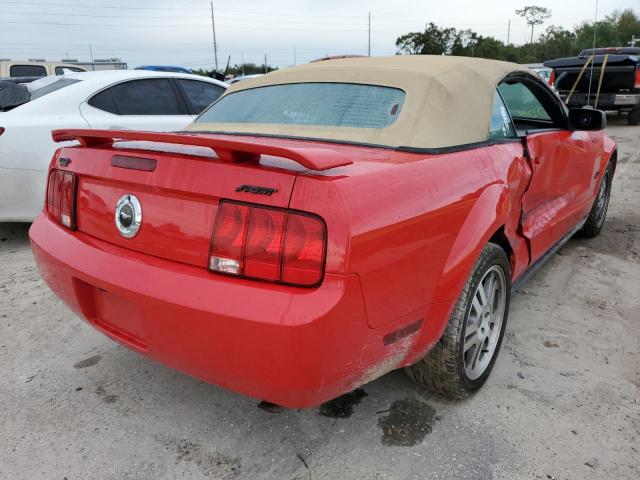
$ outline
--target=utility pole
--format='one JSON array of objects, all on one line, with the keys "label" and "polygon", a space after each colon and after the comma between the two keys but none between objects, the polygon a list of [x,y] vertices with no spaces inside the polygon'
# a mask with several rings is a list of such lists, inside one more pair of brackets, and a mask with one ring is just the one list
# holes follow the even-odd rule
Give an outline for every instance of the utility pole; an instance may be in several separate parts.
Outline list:
[{"label": "utility pole", "polygon": [[267,71],[267,55],[265,52],[264,57],[264,72],[266,75]]},{"label": "utility pole", "polygon": [[[595,50],[596,46],[597,21],[598,19],[598,0],[595,0],[595,8],[594,27],[593,40],[592,49]],[[587,105],[589,105],[593,77],[594,57],[592,52],[591,64],[588,88]]]},{"label": "utility pole", "polygon": [[242,51],[241,53],[241,58],[242,74],[244,77],[245,73],[245,68],[244,55]]},{"label": "utility pole", "polygon": [[218,64],[217,47],[216,36],[215,25],[214,16],[213,3],[211,0],[210,4],[211,8],[211,17],[212,25],[213,41],[214,57],[215,67],[215,71],[218,71]]},{"label": "utility pole", "polygon": [[509,45],[510,41],[510,19],[508,20],[508,24],[507,41],[507,45]]},{"label": "utility pole", "polygon": [[90,56],[92,63],[94,60],[93,54],[92,52],[92,48],[91,44],[89,44]]},{"label": "utility pole", "polygon": [[368,56],[371,56],[371,13],[369,10],[368,17]]},{"label": "utility pole", "polygon": [[293,45],[293,54],[294,66],[297,65],[296,52],[296,47],[297,46]]}]

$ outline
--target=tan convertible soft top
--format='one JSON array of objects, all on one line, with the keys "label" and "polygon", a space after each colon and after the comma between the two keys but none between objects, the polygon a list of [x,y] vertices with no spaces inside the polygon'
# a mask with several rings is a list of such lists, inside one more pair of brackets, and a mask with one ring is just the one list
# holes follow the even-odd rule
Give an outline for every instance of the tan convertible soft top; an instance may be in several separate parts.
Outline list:
[{"label": "tan convertible soft top", "polygon": [[465,57],[416,55],[406,56],[347,58],[312,63],[277,71],[232,85],[224,95],[230,95],[237,91],[270,85],[312,82],[334,82],[367,84],[400,88],[407,94],[396,121],[386,128],[360,128],[327,126],[242,123],[199,123],[190,125],[189,130],[259,134],[332,140],[397,147],[408,147],[420,149],[439,149],[487,141],[493,100],[497,84],[510,72],[531,72],[527,68],[507,62]]}]

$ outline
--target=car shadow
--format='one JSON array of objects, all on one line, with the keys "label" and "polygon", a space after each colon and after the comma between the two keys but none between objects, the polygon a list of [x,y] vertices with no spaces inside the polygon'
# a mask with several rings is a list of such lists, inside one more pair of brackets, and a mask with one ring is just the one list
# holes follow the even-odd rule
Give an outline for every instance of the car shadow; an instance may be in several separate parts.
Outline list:
[{"label": "car shadow", "polygon": [[18,247],[29,244],[28,232],[31,225],[30,223],[12,223],[0,223],[0,249]]}]

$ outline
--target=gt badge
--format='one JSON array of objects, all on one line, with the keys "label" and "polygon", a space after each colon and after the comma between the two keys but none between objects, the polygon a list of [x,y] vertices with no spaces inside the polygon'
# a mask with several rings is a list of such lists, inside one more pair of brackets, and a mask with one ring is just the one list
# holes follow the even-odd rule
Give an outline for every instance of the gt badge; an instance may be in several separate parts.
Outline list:
[{"label": "gt badge", "polygon": [[142,211],[140,202],[133,194],[128,194],[121,197],[116,204],[115,215],[115,225],[122,236],[126,238],[132,238],[137,234],[141,224],[142,218]]},{"label": "gt badge", "polygon": [[246,185],[240,185],[234,190],[237,192],[243,192],[255,194],[264,195],[270,196],[279,190],[275,188]]}]

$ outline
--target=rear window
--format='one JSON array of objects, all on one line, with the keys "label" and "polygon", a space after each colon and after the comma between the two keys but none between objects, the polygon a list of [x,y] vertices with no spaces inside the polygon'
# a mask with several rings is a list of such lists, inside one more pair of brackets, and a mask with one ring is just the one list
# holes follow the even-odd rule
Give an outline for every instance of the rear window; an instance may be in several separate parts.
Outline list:
[{"label": "rear window", "polygon": [[81,80],[68,78],[47,77],[43,79],[38,80],[27,85],[30,95],[30,100],[33,100],[78,82]]},{"label": "rear window", "polygon": [[47,74],[45,67],[40,65],[12,65],[10,68],[10,77],[33,77],[46,76]]},{"label": "rear window", "polygon": [[366,128],[383,128],[392,124],[398,118],[405,96],[405,92],[395,88],[370,85],[339,83],[301,83],[259,87],[235,92],[222,97],[197,119],[195,123],[239,123],[309,125]]}]

